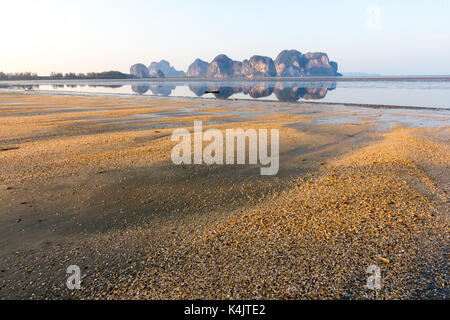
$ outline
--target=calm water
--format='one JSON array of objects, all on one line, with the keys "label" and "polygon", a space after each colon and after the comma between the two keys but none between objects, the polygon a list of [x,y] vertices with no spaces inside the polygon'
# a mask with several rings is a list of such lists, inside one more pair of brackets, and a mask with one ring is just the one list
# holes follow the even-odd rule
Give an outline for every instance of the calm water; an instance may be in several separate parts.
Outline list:
[{"label": "calm water", "polygon": [[243,81],[200,82],[196,81],[151,81],[147,82],[113,81],[79,81],[75,80],[65,82],[29,81],[10,83],[0,82],[0,90],[25,90],[71,92],[78,92],[96,94],[125,94],[182,97],[195,97],[225,99],[262,99],[294,102],[299,101],[317,101],[334,103],[377,104],[381,105],[410,106],[434,108],[450,108],[450,81],[363,81],[341,82],[281,82],[271,81],[263,82],[257,81],[253,82]]}]

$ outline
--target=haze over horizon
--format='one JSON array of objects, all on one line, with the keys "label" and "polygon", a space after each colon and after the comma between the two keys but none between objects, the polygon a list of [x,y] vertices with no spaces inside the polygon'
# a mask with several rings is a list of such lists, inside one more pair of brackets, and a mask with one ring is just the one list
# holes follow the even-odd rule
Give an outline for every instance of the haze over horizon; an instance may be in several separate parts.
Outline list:
[{"label": "haze over horizon", "polygon": [[128,73],[130,65],[141,62],[148,65],[153,61],[168,60],[177,70],[185,70],[197,57],[210,62],[216,55],[223,53],[236,60],[242,60],[256,54],[275,58],[280,51],[286,49],[296,49],[302,52],[326,52],[332,60],[337,61],[341,73],[360,72],[393,75],[450,75],[450,3],[445,0],[429,2],[420,0],[391,2],[383,0],[361,1],[346,0],[340,1],[324,0],[319,3],[308,1],[277,1],[216,2],[206,1],[175,1],[166,2],[137,0],[129,1],[90,1],[82,0],[70,3],[51,0],[34,1],[26,0],[2,3],[1,29],[9,31],[3,33],[0,54],[0,72],[35,72],[41,75],[47,75],[54,71],[83,73],[116,70]]}]

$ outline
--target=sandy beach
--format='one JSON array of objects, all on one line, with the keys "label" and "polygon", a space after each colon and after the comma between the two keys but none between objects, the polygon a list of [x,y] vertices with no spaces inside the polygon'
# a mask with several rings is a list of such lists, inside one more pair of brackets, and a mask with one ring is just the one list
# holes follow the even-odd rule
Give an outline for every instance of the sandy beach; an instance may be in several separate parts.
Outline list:
[{"label": "sandy beach", "polygon": [[[393,121],[405,114],[411,119],[411,111],[295,103],[147,97],[79,96],[75,95],[25,94],[0,92],[0,299],[385,299],[448,299],[448,261],[449,233],[448,198],[449,188],[450,130],[448,114],[430,111],[419,126],[414,120],[407,124]],[[175,128],[193,129],[193,123],[201,120],[205,129],[253,128],[280,129],[280,167],[276,176],[260,176],[260,165],[173,165],[170,156],[174,143],[170,135]],[[66,287],[67,269],[71,265],[81,266],[82,290],[70,290]],[[373,291],[366,287],[367,269],[371,264],[381,268],[382,289]]]}]

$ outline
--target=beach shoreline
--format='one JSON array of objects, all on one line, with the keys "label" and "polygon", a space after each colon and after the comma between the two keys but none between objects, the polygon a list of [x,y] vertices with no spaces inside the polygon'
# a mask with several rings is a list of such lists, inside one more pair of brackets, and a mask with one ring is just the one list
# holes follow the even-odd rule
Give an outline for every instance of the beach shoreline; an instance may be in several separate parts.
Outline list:
[{"label": "beach shoreline", "polygon": [[326,102],[308,100],[286,101],[282,101],[273,99],[269,99],[239,98],[221,99],[210,97],[169,96],[149,95],[142,95],[123,93],[110,93],[73,91],[61,91],[40,90],[4,89],[0,89],[0,93],[7,94],[41,95],[46,96],[50,95],[63,96],[86,97],[108,97],[145,99],[157,99],[159,98],[171,100],[170,99],[182,101],[195,101],[199,102],[215,100],[224,101],[246,102],[257,101],[264,103],[282,104],[285,103],[301,105],[312,105],[335,106],[346,106],[358,108],[385,109],[391,109],[425,111],[450,111],[450,108],[442,107],[426,107],[406,105],[378,104],[339,102],[326,101]]},{"label": "beach shoreline", "polygon": [[[0,186],[0,298],[165,299],[389,299],[448,298],[448,272],[446,267],[448,251],[449,126],[443,121],[419,127],[414,119],[406,125],[400,121],[404,110],[396,110],[395,121],[379,119],[380,108],[337,108],[331,104],[299,103],[191,98],[0,92]],[[201,120],[206,128],[225,130],[231,128],[272,128],[280,130],[280,172],[272,177],[259,176],[259,165],[174,165],[169,158],[174,143],[170,138],[174,128],[184,128],[192,133],[194,121]],[[366,268],[372,264],[380,266],[383,276],[383,290],[375,291],[365,288]],[[80,265],[83,276],[82,290],[69,290],[65,285],[69,265]],[[430,122],[441,114],[430,111]]]}]

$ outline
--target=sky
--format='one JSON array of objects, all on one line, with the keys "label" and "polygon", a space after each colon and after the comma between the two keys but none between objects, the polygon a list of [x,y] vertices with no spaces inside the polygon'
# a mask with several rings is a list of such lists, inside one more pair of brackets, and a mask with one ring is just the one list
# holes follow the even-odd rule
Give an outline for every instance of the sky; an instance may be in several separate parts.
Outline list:
[{"label": "sky", "polygon": [[282,49],[296,49],[303,53],[320,51],[328,54],[330,59],[338,62],[340,72],[361,72],[398,75],[450,74],[450,0],[323,0],[319,1],[283,0],[198,1],[194,0],[185,1],[169,0],[160,1],[128,0],[57,0],[0,0],[0,72],[34,72],[43,75],[53,72],[99,72],[109,70],[128,72],[131,65],[138,62],[148,65],[153,61],[168,60],[176,69],[185,70],[197,57],[210,62],[216,55],[223,53],[235,60],[242,60],[256,54],[274,58]]}]

